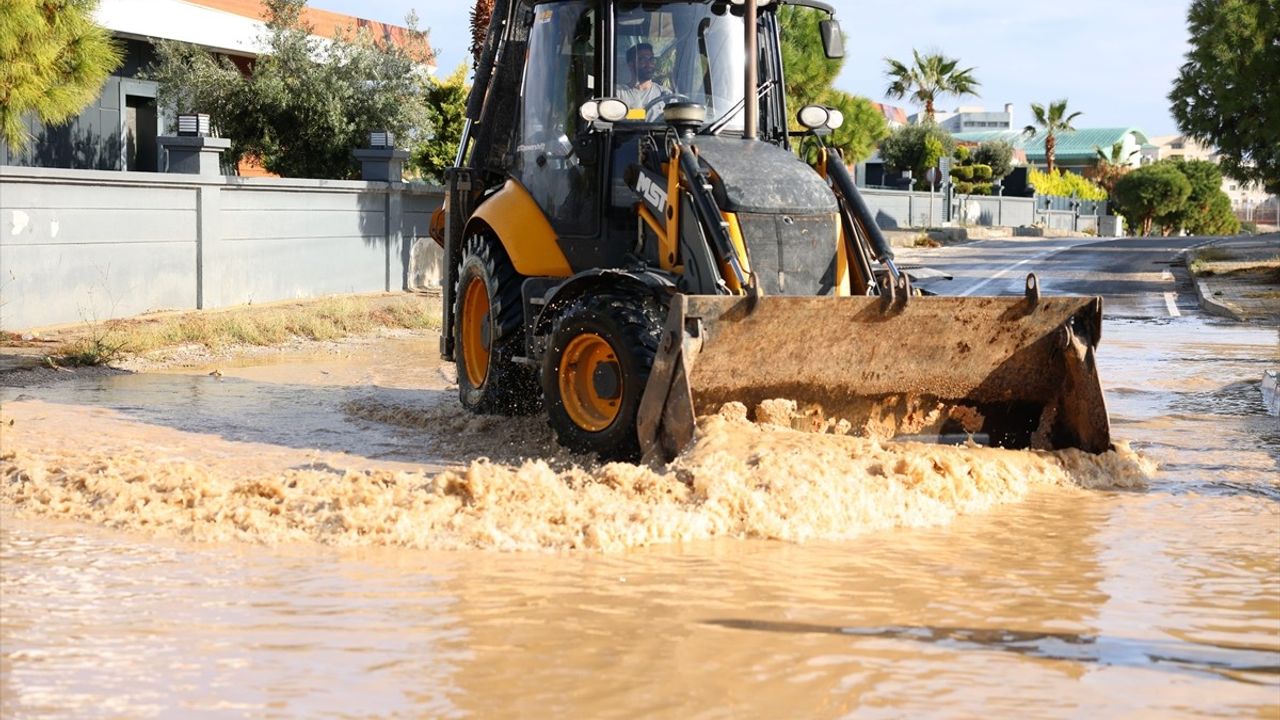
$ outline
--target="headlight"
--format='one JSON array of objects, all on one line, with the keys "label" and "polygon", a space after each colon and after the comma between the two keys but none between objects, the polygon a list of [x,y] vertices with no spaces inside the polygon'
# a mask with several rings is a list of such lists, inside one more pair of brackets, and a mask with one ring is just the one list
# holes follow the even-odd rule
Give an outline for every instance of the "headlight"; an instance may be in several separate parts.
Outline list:
[{"label": "headlight", "polygon": [[606,98],[597,102],[599,118],[609,122],[617,122],[626,118],[629,110],[628,105],[621,100],[614,98]]},{"label": "headlight", "polygon": [[840,128],[843,124],[844,120],[843,113],[836,109],[830,108],[828,114],[827,127],[833,130]]},{"label": "headlight", "polygon": [[806,105],[799,110],[797,117],[799,123],[803,126],[811,130],[823,127],[828,123],[830,114],[829,110],[825,107],[818,105]]},{"label": "headlight", "polygon": [[600,118],[599,106],[599,102],[595,100],[588,100],[581,105],[579,109],[579,113],[582,119],[588,122],[593,122]]}]

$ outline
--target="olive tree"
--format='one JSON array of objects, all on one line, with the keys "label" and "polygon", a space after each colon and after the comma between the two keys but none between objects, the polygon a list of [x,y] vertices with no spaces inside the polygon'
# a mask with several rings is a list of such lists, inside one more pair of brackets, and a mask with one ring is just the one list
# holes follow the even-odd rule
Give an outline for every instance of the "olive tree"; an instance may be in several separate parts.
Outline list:
[{"label": "olive tree", "polygon": [[950,134],[935,123],[927,122],[921,124],[909,125],[897,129],[880,144],[880,153],[886,164],[897,170],[911,170],[916,181],[917,188],[928,189],[929,185],[924,176],[927,170],[937,167],[941,158],[954,152],[956,143]]},{"label": "olive tree", "polygon": [[390,130],[397,139],[411,141],[427,129],[423,99],[424,64],[429,58],[425,32],[417,31],[414,17],[407,18],[407,43],[377,41],[367,33],[345,34],[327,42],[316,37],[300,15],[306,0],[265,0],[267,15],[266,51],[255,60],[251,74],[245,74],[228,59],[189,45],[165,40],[158,44],[157,61],[148,72],[160,83],[160,101],[175,112],[204,111],[222,135],[233,141],[227,159],[234,164],[245,155],[257,156],[268,171],[291,177],[358,178],[359,168],[351,152],[366,144],[369,131]]}]

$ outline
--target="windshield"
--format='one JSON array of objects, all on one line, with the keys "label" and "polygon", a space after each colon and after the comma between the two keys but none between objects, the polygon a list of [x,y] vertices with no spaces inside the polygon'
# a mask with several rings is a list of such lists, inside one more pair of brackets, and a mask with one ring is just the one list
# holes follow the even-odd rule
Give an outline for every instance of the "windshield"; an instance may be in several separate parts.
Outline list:
[{"label": "windshield", "polygon": [[[711,5],[704,3],[666,3],[658,5],[621,4],[616,16],[615,96],[626,102],[631,109],[628,119],[659,121],[666,102],[689,101],[705,105],[709,122],[732,110],[743,98],[745,50],[743,20],[728,13],[724,4]],[[742,112],[739,108],[724,126],[725,130],[742,132]]]}]

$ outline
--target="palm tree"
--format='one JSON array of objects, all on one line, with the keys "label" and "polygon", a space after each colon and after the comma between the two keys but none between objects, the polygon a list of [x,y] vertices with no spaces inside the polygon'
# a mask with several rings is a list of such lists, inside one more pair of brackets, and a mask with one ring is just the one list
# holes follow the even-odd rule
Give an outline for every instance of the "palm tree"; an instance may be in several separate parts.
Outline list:
[{"label": "palm tree", "polygon": [[483,48],[494,7],[494,0],[476,0],[470,14],[471,43],[469,48],[473,57],[474,65],[478,66]]},{"label": "palm tree", "polygon": [[932,121],[935,116],[935,101],[942,95],[964,96],[969,95],[978,96],[976,90],[981,83],[972,75],[974,68],[958,69],[958,60],[945,57],[941,54],[928,54],[923,56],[913,49],[914,62],[911,66],[891,58],[885,58],[888,68],[886,75],[892,80],[885,94],[893,98],[903,98],[909,95],[911,99],[924,105],[927,118]]},{"label": "palm tree", "polygon": [[1035,135],[1038,131],[1037,125],[1046,132],[1045,147],[1048,173],[1052,174],[1055,167],[1055,160],[1056,138],[1057,134],[1065,132],[1074,132],[1075,128],[1071,124],[1073,120],[1080,116],[1082,112],[1067,113],[1067,99],[1062,99],[1051,103],[1047,108],[1037,103],[1031,103],[1031,109],[1036,125],[1028,125],[1024,130],[1024,135]]},{"label": "palm tree", "polygon": [[1100,163],[1106,163],[1112,165],[1129,165],[1132,158],[1141,151],[1136,149],[1126,154],[1124,152],[1125,142],[1122,140],[1114,143],[1111,147],[1109,153],[1105,151],[1100,147],[1095,145],[1094,149]]},{"label": "palm tree", "polygon": [[1109,152],[1098,146],[1094,146],[1096,157],[1092,166],[1084,171],[1085,177],[1095,182],[1106,190],[1109,195],[1114,191],[1115,185],[1131,168],[1130,160],[1141,151],[1132,149],[1128,154],[1124,152],[1125,143],[1122,139],[1112,145]]}]

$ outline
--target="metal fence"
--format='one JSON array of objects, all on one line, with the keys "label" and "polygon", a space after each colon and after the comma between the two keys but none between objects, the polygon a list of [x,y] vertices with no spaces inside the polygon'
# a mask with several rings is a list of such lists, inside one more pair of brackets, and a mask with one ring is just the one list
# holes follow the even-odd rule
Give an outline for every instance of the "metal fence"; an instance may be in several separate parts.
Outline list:
[{"label": "metal fence", "polygon": [[907,229],[952,224],[1003,227],[1021,227],[1037,225],[1052,229],[1077,232],[1097,231],[1100,218],[1106,216],[1106,203],[1051,196],[1037,196],[1033,198],[950,194],[876,188],[861,188],[862,194],[881,229]]},{"label": "metal fence", "polygon": [[0,329],[9,330],[125,317],[153,311],[213,308],[333,294],[413,289],[438,283],[441,253],[428,234],[431,213],[444,198],[439,188],[401,183],[180,175],[0,166]]}]

